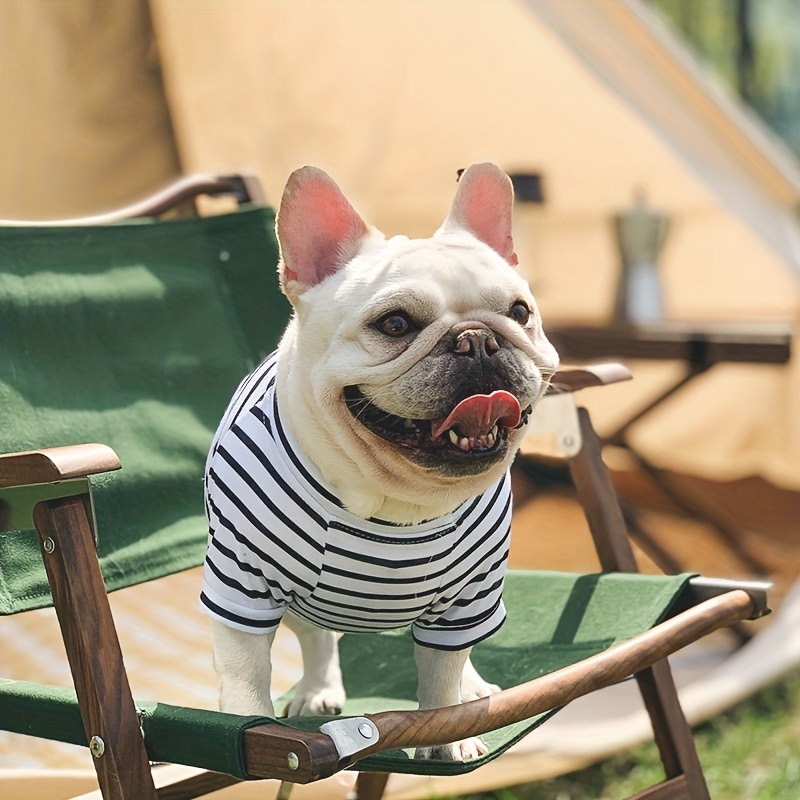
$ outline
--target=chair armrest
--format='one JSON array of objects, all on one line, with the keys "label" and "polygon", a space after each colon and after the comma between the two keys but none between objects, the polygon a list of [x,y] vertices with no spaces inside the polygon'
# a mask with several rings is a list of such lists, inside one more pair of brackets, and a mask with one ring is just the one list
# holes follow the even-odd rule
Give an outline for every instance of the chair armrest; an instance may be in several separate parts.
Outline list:
[{"label": "chair armrest", "polygon": [[574,393],[580,389],[602,386],[631,379],[632,375],[628,368],[617,362],[580,367],[565,367],[558,370],[553,377],[546,393],[538,405],[520,449],[521,454],[543,458],[572,458],[580,452],[582,445],[582,438]]},{"label": "chair armrest", "polygon": [[600,386],[632,379],[632,374],[626,366],[618,363],[605,363],[580,367],[565,367],[558,370],[552,378],[548,393],[573,392],[585,388]]},{"label": "chair armrest", "polygon": [[449,707],[412,711],[390,711],[364,715],[377,730],[377,741],[347,758],[338,758],[333,740],[320,731],[302,731],[272,724],[260,725],[244,731],[242,740],[246,772],[252,778],[269,777],[299,783],[306,783],[329,775],[368,755],[389,749],[428,746],[483,734],[565,705],[582,696],[614,684],[651,666],[698,639],[718,629],[759,615],[758,602],[745,589],[735,589],[713,597],[635,637],[587,659],[491,696]]},{"label": "chair armrest", "polygon": [[75,226],[104,225],[142,217],[158,216],[175,207],[182,202],[203,195],[215,197],[229,195],[239,204],[250,202],[260,205],[266,205],[266,196],[259,180],[255,175],[248,174],[226,175],[204,174],[195,174],[181,177],[148,197],[121,208],[91,216],[69,219],[34,221],[12,220],[0,220],[0,226],[30,227]]},{"label": "chair armrest", "polygon": [[379,744],[358,755],[362,757],[370,752],[400,747],[433,745],[482,734],[565,705],[582,696],[614,684],[654,664],[698,639],[735,622],[750,618],[754,612],[754,603],[748,592],[739,589],[708,600],[627,641],[589,658],[539,678],[484,698],[444,708],[406,712],[384,712],[368,716],[379,730]]},{"label": "chair armrest", "polygon": [[116,453],[107,445],[92,443],[0,455],[0,488],[57,482],[120,469],[121,463]]}]

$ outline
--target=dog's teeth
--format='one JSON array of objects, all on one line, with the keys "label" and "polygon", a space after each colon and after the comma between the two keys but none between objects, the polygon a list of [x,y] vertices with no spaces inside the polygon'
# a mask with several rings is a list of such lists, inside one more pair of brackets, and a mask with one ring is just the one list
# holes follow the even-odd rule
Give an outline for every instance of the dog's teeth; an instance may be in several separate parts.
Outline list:
[{"label": "dog's teeth", "polygon": [[475,437],[459,437],[454,429],[448,429],[448,435],[450,440],[453,445],[465,452],[470,452],[474,450],[486,449],[487,450],[493,447],[499,437],[503,436],[504,430],[500,430],[496,424],[488,433]]},{"label": "dog's teeth", "polygon": [[403,423],[405,428],[409,429],[415,427],[413,420],[406,418]]}]

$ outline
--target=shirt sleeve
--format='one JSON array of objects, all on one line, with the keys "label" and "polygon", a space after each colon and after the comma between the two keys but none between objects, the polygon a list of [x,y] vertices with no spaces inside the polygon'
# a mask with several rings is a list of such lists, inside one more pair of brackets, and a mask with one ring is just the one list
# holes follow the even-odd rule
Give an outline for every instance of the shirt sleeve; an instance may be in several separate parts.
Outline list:
[{"label": "shirt sleeve", "polygon": [[268,575],[265,568],[246,540],[247,528],[239,521],[237,525],[219,508],[221,490],[213,476],[208,479],[209,490],[206,498],[209,522],[209,540],[204,566],[204,580],[200,600],[201,610],[212,618],[232,628],[249,633],[271,633],[277,628],[286,606],[285,597],[287,588]]},{"label": "shirt sleeve", "polygon": [[502,625],[505,620],[506,612],[502,599],[503,580],[501,576],[499,585],[478,590],[475,597],[463,596],[432,622],[427,622],[424,618],[414,623],[412,630],[415,643],[436,649],[459,650],[471,647],[495,633]]},{"label": "shirt sleeve", "polygon": [[236,423],[217,443],[206,467],[206,508],[209,526],[209,537],[204,569],[204,583],[200,601],[202,610],[216,620],[235,629],[253,633],[270,633],[276,629],[287,606],[295,596],[310,593],[319,577],[321,545],[311,537],[305,527],[296,520],[284,488],[270,471],[270,458],[259,419],[247,414],[243,420]]}]

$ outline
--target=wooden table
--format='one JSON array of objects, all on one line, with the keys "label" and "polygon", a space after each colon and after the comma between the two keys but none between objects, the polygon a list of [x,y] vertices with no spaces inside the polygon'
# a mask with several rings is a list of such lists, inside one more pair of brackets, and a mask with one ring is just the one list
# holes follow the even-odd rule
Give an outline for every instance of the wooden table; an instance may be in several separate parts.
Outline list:
[{"label": "wooden table", "polygon": [[721,362],[784,364],[790,359],[792,326],[784,323],[697,324],[681,323],[662,323],[645,326],[627,326],[623,325],[601,326],[557,325],[545,326],[548,337],[564,359],[588,360],[598,358],[615,357],[637,359],[682,360],[694,368],[711,366]]},{"label": "wooden table", "polygon": [[[691,381],[720,363],[786,364],[791,356],[792,325],[785,323],[691,324],[687,323],[663,323],[644,326],[612,325],[606,326],[564,325],[546,325],[547,334],[564,362],[582,362],[600,359],[629,359],[682,361],[686,367],[684,374],[634,413],[617,429],[605,437],[606,443],[624,447],[653,478],[680,508],[707,523],[723,537],[729,547],[756,573],[763,574],[767,571],[757,553],[743,547],[739,536],[716,520],[695,503],[689,504],[674,487],[669,486],[661,477],[661,470],[631,446],[626,434],[631,427]],[[631,532],[661,568],[668,572],[682,571],[680,559],[660,545],[643,527],[631,512],[628,520]]]},{"label": "wooden table", "polygon": [[652,360],[677,360],[685,363],[686,371],[684,375],[626,421],[618,430],[605,438],[610,443],[624,445],[626,432],[630,427],[690,381],[719,363],[785,364],[790,360],[792,329],[787,323],[767,323],[711,324],[664,323],[647,326],[547,326],[547,335],[564,361],[587,361],[612,358]]}]

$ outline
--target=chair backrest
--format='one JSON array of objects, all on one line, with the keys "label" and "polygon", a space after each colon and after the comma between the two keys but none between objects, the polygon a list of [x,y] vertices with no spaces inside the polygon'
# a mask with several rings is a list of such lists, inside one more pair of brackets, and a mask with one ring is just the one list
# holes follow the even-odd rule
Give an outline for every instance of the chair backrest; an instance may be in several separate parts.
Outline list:
[{"label": "chair backrest", "polygon": [[[251,207],[220,216],[163,221],[141,220],[96,227],[0,227],[0,453],[95,441],[111,445],[121,458],[123,469],[93,482],[99,553],[107,586],[110,591],[187,568],[202,562],[207,533],[203,515],[202,470],[213,432],[239,380],[274,348],[291,312],[277,283],[273,211]],[[0,535],[0,613],[11,613],[48,604],[49,592],[34,532],[8,531]]]}]

